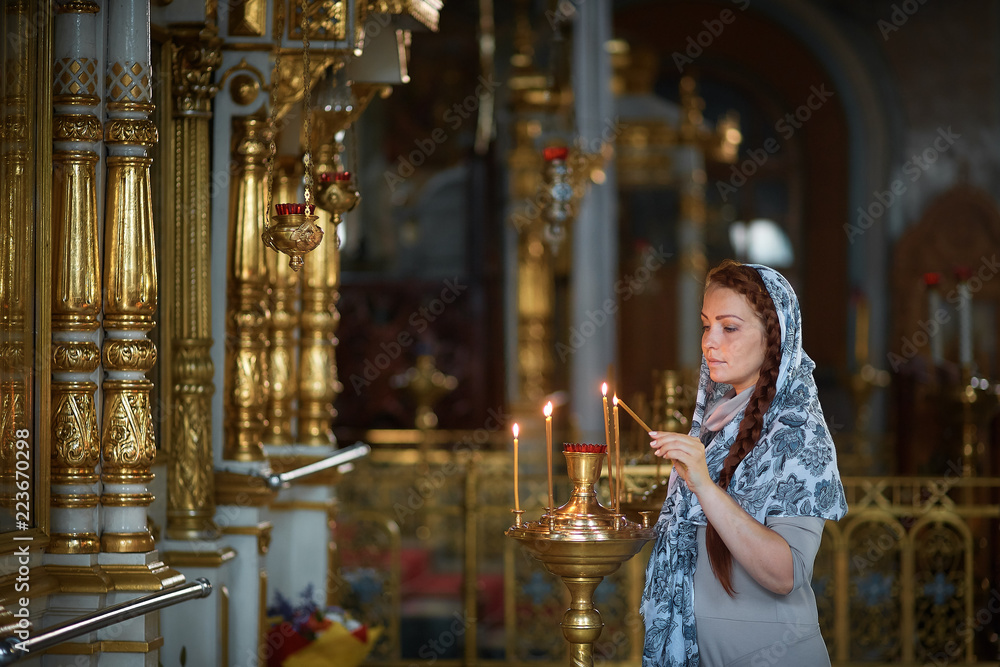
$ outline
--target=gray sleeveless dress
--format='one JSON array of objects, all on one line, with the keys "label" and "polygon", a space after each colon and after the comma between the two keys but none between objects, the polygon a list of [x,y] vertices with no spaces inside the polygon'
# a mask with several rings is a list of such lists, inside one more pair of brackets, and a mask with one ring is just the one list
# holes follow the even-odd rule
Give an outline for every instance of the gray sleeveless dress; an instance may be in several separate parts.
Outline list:
[{"label": "gray sleeveless dress", "polygon": [[817,517],[769,517],[765,524],[783,537],[791,548],[794,572],[793,591],[784,596],[773,593],[759,585],[734,558],[732,579],[737,595],[731,599],[713,574],[705,543],[705,526],[698,527],[698,558],[694,581],[694,604],[701,667],[822,667],[831,665],[826,645],[820,631],[815,597],[811,585],[813,563],[820,544],[825,520]]}]

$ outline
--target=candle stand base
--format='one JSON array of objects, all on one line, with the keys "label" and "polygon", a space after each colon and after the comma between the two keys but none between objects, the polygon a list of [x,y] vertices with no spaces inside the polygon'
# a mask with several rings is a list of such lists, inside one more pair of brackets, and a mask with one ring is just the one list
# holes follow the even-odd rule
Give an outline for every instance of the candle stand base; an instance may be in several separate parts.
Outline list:
[{"label": "candle stand base", "polygon": [[537,521],[515,524],[504,533],[517,540],[550,572],[563,580],[571,595],[571,606],[564,614],[561,624],[563,635],[571,647],[571,664],[575,667],[593,667],[593,646],[603,630],[603,621],[593,602],[594,592],[603,579],[618,570],[622,563],[633,557],[654,534],[651,526],[633,522],[599,504],[594,487],[600,476],[605,452],[576,452],[566,451],[567,467],[574,489],[570,501],[554,511],[550,509]]}]

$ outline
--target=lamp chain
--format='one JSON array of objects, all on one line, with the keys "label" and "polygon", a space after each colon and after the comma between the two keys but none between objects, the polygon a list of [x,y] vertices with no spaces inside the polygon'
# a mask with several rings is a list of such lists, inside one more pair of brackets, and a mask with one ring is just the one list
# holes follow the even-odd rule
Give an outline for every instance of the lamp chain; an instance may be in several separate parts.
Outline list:
[{"label": "lamp chain", "polygon": [[265,227],[269,227],[272,203],[274,164],[277,158],[276,139],[277,129],[276,125],[278,92],[277,91],[279,83],[281,46],[284,18],[284,2],[275,3],[275,16],[277,40],[274,57],[274,63],[271,77],[270,94],[270,111],[268,121],[268,127],[270,136],[265,185],[266,193]]},{"label": "lamp chain", "polygon": [[311,81],[307,9],[308,0],[302,0],[302,10],[301,25],[303,49],[303,85],[304,99],[303,103],[304,117],[305,148],[303,156],[304,172],[304,199],[308,213],[313,201],[312,197],[313,181],[313,163],[310,149],[311,141]]}]

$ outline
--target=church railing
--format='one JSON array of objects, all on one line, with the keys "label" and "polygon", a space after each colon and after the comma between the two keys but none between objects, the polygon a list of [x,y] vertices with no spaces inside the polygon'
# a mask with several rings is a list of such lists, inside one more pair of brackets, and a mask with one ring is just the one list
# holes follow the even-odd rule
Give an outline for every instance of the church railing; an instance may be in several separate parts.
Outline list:
[{"label": "church railing", "polygon": [[[555,665],[566,663],[566,645],[558,624],[569,602],[564,586],[502,533],[512,522],[512,458],[495,432],[477,446],[454,433],[437,439],[455,444],[455,452],[437,448],[377,448],[338,486],[340,505],[336,536],[339,570],[334,577],[338,603],[387,631],[367,661],[372,665],[404,665],[432,659],[442,665],[538,663]],[[906,665],[997,664],[1000,597],[996,538],[1000,524],[1000,478],[967,478],[956,474],[939,477],[850,477],[844,479],[850,510],[844,521],[828,524],[812,577],[823,631],[835,665],[901,664]],[[606,625],[595,647],[595,659],[610,664],[640,664],[643,623],[638,611],[648,547],[600,585],[594,599]],[[522,466],[521,503],[526,519],[537,518],[547,498],[547,472]],[[556,504],[567,500],[568,479],[556,475]]]}]

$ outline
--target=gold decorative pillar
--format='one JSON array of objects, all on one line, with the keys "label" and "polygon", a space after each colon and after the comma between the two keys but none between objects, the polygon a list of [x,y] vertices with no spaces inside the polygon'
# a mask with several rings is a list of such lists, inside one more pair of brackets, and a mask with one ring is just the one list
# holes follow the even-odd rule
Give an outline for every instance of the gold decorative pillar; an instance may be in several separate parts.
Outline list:
[{"label": "gold decorative pillar", "polygon": [[101,300],[98,211],[97,206],[97,167],[102,136],[97,91],[98,62],[94,37],[98,22],[99,5],[83,1],[59,5],[56,27],[58,53],[54,63],[53,183],[52,224],[53,235],[52,346],[52,448],[51,469],[53,529],[48,553],[95,553],[100,551],[97,521],[96,465],[101,457],[95,398],[97,387],[93,377],[101,362],[97,336]]},{"label": "gold decorative pillar", "polygon": [[262,111],[252,115],[232,118],[234,178],[230,187],[227,272],[227,300],[224,405],[224,458],[239,461],[262,461],[265,457],[261,442],[266,427],[265,412],[269,390],[267,376],[267,309],[264,301],[267,276],[262,239],[266,201],[266,158],[271,135],[265,115]]},{"label": "gold decorative pillar", "polygon": [[35,85],[38,69],[34,55],[41,18],[30,3],[11,2],[5,5],[2,71],[0,78],[0,200],[3,205],[0,214],[0,307],[0,506],[4,510],[0,516],[0,531],[24,530],[36,523],[37,505],[32,504],[27,525],[19,523],[25,515],[16,513],[18,496],[16,460],[18,439],[33,447],[36,440],[31,429],[32,417],[31,391],[34,324],[32,301],[36,288],[33,284],[33,266],[35,158],[34,147],[35,127],[32,122],[35,109]]},{"label": "gold decorative pillar", "polygon": [[[286,445],[295,442],[295,434],[292,421],[297,387],[297,368],[295,332],[299,324],[298,300],[299,274],[291,268],[285,255],[269,248],[264,251],[270,283],[268,306],[270,311],[268,375],[270,392],[267,403],[267,426],[264,438],[265,445]],[[280,159],[276,170],[273,202],[293,202],[299,200],[298,188],[302,181],[302,162],[294,157],[285,157]],[[309,265],[318,253],[310,253]],[[327,236],[326,244],[332,240]]]},{"label": "gold decorative pillar", "polygon": [[97,95],[98,58],[95,40],[100,8],[94,1],[59,4],[56,28],[53,99],[56,111],[53,119],[52,190],[52,534],[47,553],[97,553],[101,547],[97,532],[97,465],[102,451],[97,426],[94,373],[101,364],[101,352],[97,342],[98,316],[101,311],[101,260],[98,246],[97,193],[97,151],[101,149],[100,99]]},{"label": "gold decorative pillar", "polygon": [[169,386],[171,404],[168,452],[167,538],[175,539],[214,539],[220,534],[214,522],[215,497],[211,433],[214,366],[210,354],[211,345],[210,156],[206,147],[210,145],[211,102],[217,90],[211,83],[213,71],[221,64],[221,40],[214,25],[201,23],[170,25],[173,44],[171,79],[174,99],[172,149],[173,162],[173,217],[163,264],[171,268],[171,279],[163,286],[169,309],[169,332],[172,357]]},{"label": "gold decorative pillar", "polygon": [[[319,225],[328,232],[327,238],[311,255],[302,272],[302,301],[300,321],[299,431],[297,442],[308,445],[333,445],[335,441],[331,426],[336,413],[333,404],[343,387],[338,379],[335,356],[337,340],[335,336],[340,317],[336,305],[339,298],[340,258],[339,238],[330,213],[319,206],[316,210]],[[316,149],[316,173],[336,172],[336,154],[333,143],[327,142]]]},{"label": "gold decorative pillar", "polygon": [[105,204],[104,321],[105,338],[102,356],[106,377],[103,383],[102,453],[103,509],[102,551],[122,553],[149,552],[155,547],[148,529],[146,509],[153,499],[147,488],[156,451],[150,405],[152,382],[145,377],[156,361],[156,347],[146,334],[153,326],[158,297],[148,151],[157,141],[157,129],[148,115],[152,114],[148,1],[118,0],[109,4],[108,59],[106,72],[107,118],[103,135],[108,149]]}]

